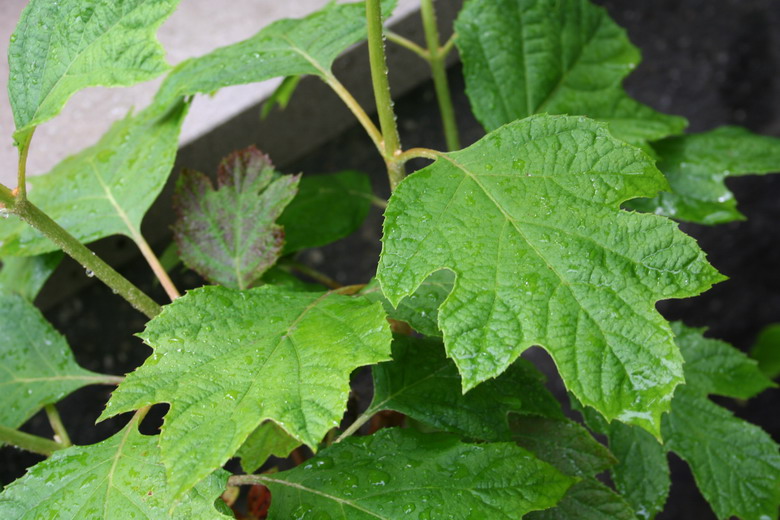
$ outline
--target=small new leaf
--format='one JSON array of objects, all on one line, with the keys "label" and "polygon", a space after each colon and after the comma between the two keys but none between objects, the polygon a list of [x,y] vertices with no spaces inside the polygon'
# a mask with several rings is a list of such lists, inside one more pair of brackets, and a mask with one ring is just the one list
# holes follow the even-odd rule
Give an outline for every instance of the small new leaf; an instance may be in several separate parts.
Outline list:
[{"label": "small new leaf", "polygon": [[475,518],[488,510],[491,520],[506,520],[519,518],[531,511],[549,508],[556,504],[575,481],[511,443],[467,444],[448,434],[423,434],[411,430],[385,429],[369,437],[349,438],[328,448],[301,467],[262,478],[273,494],[269,518],[303,518],[310,514],[328,515],[333,518],[355,520],[395,520],[401,518],[450,518],[456,520]]},{"label": "small new leaf", "polygon": [[217,190],[213,187],[209,177],[199,172],[185,169],[177,184],[174,206],[179,217],[173,227],[174,235],[183,262],[211,282],[235,289],[248,289],[273,265],[281,254],[284,243],[284,230],[275,222],[296,193],[299,177],[290,175],[282,176],[275,171],[269,159],[253,146],[232,154],[221,162],[217,175]]},{"label": "small new leaf", "polygon": [[228,474],[221,470],[208,476],[177,503],[167,484],[156,437],[141,435],[134,420],[121,431],[103,442],[88,446],[75,446],[55,452],[50,458],[32,467],[27,474],[7,487],[0,496],[0,518],[26,520],[49,518],[63,518],[127,520],[215,520],[233,518],[219,512],[214,504],[224,490]]},{"label": "small new leaf", "polygon": [[465,150],[441,155],[436,162],[406,178],[392,195],[385,216],[382,253],[377,276],[386,297],[394,305],[413,293],[432,272],[446,268],[457,274],[454,289],[439,309],[438,321],[448,354],[459,367],[465,391],[503,372],[528,346],[541,345],[551,353],[568,388],[587,404],[594,406],[608,418],[638,424],[658,437],[661,413],[667,411],[674,388],[682,382],[682,359],[668,324],[655,310],[656,300],[694,296],[724,278],[710,265],[696,243],[668,219],[619,210],[622,201],[655,193],[667,185],[647,154],[610,136],[605,124],[582,118],[559,116],[535,116],[503,126]]},{"label": "small new leaf", "polygon": [[8,89],[16,127],[16,137],[58,114],[70,96],[83,88],[93,86],[124,86],[152,79],[169,68],[164,58],[166,53],[155,37],[158,28],[175,9],[180,0],[95,0],[88,2],[81,0],[32,0],[23,11],[9,47],[8,55],[10,74]]},{"label": "small new leaf", "polygon": [[380,304],[332,293],[307,293],[269,286],[239,292],[220,286],[208,286],[190,292],[164,308],[163,312],[151,321],[141,336],[155,351],[139,369],[129,375],[113,394],[102,418],[156,403],[171,403],[160,438],[163,461],[167,469],[169,484],[177,496],[186,491],[232,456],[262,422],[271,419],[291,436],[314,448],[329,429],[338,425],[346,407],[350,372],[359,367],[387,360],[390,352],[391,333]]},{"label": "small new leaf", "polygon": [[266,421],[259,426],[247,439],[235,455],[241,459],[241,466],[246,473],[254,473],[263,465],[270,456],[285,458],[302,443],[291,436],[273,421]]},{"label": "small new leaf", "polygon": [[90,384],[110,384],[116,382],[114,378],[85,370],[78,366],[64,337],[57,332],[31,303],[19,295],[0,292],[0,307],[3,311],[3,319],[0,323],[0,397],[0,425],[17,428],[44,406],[56,402],[77,389]]}]

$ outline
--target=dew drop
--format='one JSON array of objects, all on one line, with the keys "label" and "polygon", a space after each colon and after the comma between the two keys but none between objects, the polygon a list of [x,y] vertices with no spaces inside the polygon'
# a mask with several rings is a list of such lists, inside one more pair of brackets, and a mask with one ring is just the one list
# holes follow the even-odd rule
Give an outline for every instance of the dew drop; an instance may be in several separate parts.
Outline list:
[{"label": "dew drop", "polygon": [[90,278],[94,277],[94,273],[92,270],[88,269],[86,269],[85,272],[86,276]]}]

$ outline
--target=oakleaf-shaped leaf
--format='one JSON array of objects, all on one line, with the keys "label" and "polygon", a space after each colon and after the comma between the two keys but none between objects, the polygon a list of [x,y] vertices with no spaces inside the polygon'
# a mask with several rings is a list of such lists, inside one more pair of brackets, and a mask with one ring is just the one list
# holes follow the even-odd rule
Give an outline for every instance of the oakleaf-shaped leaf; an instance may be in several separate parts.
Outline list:
[{"label": "oakleaf-shaped leaf", "polygon": [[585,115],[608,122],[613,135],[636,144],[682,132],[686,125],[684,118],[662,114],[630,98],[623,90],[621,82],[640,62],[640,52],[630,43],[624,31],[610,18],[605,10],[592,4],[587,0],[468,0],[456,21],[457,45],[463,62],[467,91],[475,116],[489,132],[509,122],[540,113]]},{"label": "oakleaf-shaped leaf", "polygon": [[259,469],[271,455],[282,458],[286,457],[302,443],[291,436],[273,421],[266,421],[259,426],[247,439],[235,455],[241,458],[241,465],[245,472],[253,473]]},{"label": "oakleaf-shaped leaf", "polygon": [[95,519],[112,520],[212,520],[233,518],[219,512],[215,507],[215,502],[224,490],[228,474],[221,470],[205,478],[172,509],[176,503],[170,489],[166,484],[165,470],[160,460],[157,438],[140,434],[134,421],[117,434],[98,444],[87,446],[75,446],[55,452],[50,458],[32,467],[25,476],[8,486],[0,495],[0,518],[26,520],[49,518]]},{"label": "oakleaf-shaped leaf", "polygon": [[667,410],[673,390],[682,380],[682,359],[667,322],[654,310],[656,300],[696,295],[723,278],[707,262],[694,240],[679,231],[675,223],[660,217],[620,211],[622,201],[655,193],[667,184],[646,154],[610,136],[604,124],[581,118],[558,116],[536,116],[504,126],[463,151],[442,154],[436,162],[406,178],[391,197],[385,217],[382,253],[377,277],[388,300],[394,305],[413,293],[432,272],[445,268],[456,273],[455,288],[439,309],[438,319],[448,354],[457,364],[466,391],[504,371],[526,348],[539,344],[551,353],[568,388],[587,404],[592,405],[608,418],[638,424],[658,436],[660,415]]},{"label": "oakleaf-shaped leaf", "polygon": [[353,170],[324,175],[302,176],[298,188],[298,193],[279,218],[279,223],[285,227],[285,253],[290,253],[304,249],[326,245],[349,235],[358,229],[363,223],[370,209],[373,195],[369,177],[364,174]]},{"label": "oakleaf-shaped leaf", "polygon": [[[322,9],[300,19],[284,19],[272,23],[250,38],[232,45],[220,48],[203,56],[187,60],[176,66],[163,83],[154,104],[165,106],[175,99],[200,93],[209,93],[225,87],[258,82],[277,77],[303,75],[331,76],[331,64],[343,51],[366,37],[365,2],[342,4],[330,2]],[[390,13],[396,4],[394,0],[383,2],[384,13]]]},{"label": "oakleaf-shaped leaf", "polygon": [[154,354],[138,369],[129,375],[113,394],[102,418],[156,403],[171,403],[160,438],[162,457],[168,471],[169,484],[177,495],[186,491],[233,455],[256,428],[266,419],[273,420],[289,434],[314,448],[328,430],[338,425],[346,406],[349,389],[349,375],[356,368],[389,359],[391,333],[380,304],[332,293],[304,293],[267,285],[242,292],[218,286],[210,286],[191,291],[164,308],[140,336],[154,348]]},{"label": "oakleaf-shaped leaf", "polygon": [[[114,234],[123,234],[133,238],[139,237],[141,220],[164,186],[172,167],[178,148],[179,129],[189,105],[177,103],[162,120],[153,117],[146,111],[133,115],[115,123],[98,143],[64,160],[46,174],[28,179],[29,199],[80,241],[86,243]],[[0,222],[0,255],[27,256],[52,251],[58,248],[54,243],[17,218],[13,216]]]},{"label": "oakleaf-shaped leaf", "polygon": [[116,384],[118,378],[99,374],[85,370],[76,364],[65,338],[54,329],[31,303],[19,295],[0,292],[0,306],[4,316],[0,324],[0,397],[0,425],[17,428],[44,406],[56,402],[77,389],[90,384]]},{"label": "oakleaf-shaped leaf", "polygon": [[95,86],[125,86],[154,78],[169,68],[164,58],[166,53],[155,37],[157,29],[175,9],[180,0],[57,0],[32,0],[23,11],[15,32],[12,36],[8,54],[10,72],[9,95],[18,135],[57,115],[72,94],[86,87]]},{"label": "oakleaf-shaped leaf", "polygon": [[62,260],[63,254],[60,250],[50,253],[27,257],[7,257],[2,259],[2,268],[0,272],[0,292],[10,292],[19,294],[30,301],[34,301],[43,286]]},{"label": "oakleaf-shaped leaf", "polygon": [[751,357],[757,361],[759,369],[769,378],[773,379],[780,376],[780,324],[773,324],[763,329],[750,352]]},{"label": "oakleaf-shaped leaf", "polygon": [[651,144],[659,158],[658,166],[669,182],[671,189],[652,198],[636,200],[629,203],[629,207],[644,211],[665,215],[676,219],[704,224],[717,224],[745,218],[736,208],[736,200],[723,182],[729,177],[751,174],[762,174],[780,172],[780,139],[754,134],[742,128],[726,126],[704,133],[673,137]]},{"label": "oakleaf-shaped leaf", "polygon": [[182,261],[211,282],[237,289],[249,289],[280,256],[284,242],[284,230],[275,222],[297,191],[298,176],[282,176],[275,171],[268,157],[252,146],[225,158],[220,164],[217,175],[217,190],[213,187],[209,178],[200,172],[185,170],[178,181],[174,203],[178,218],[173,227],[174,235]]},{"label": "oakleaf-shaped leaf", "polygon": [[397,336],[393,342],[393,360],[373,366],[374,396],[368,413],[389,409],[397,411],[437,428],[470,438],[486,440],[513,440],[507,420],[510,412],[536,415],[564,419],[558,402],[545,387],[543,375],[530,363],[521,359],[512,364],[506,371],[494,380],[487,381],[464,395],[461,390],[461,380],[454,363],[446,357],[440,340],[434,340]]},{"label": "oakleaf-shaped leaf", "polygon": [[368,437],[350,438],[325,450],[302,466],[277,474],[261,477],[273,494],[269,519],[303,518],[312,513],[344,520],[418,518],[446,518],[457,519],[488,518],[492,520],[517,519],[531,511],[545,509],[557,503],[574,481],[512,443],[467,444],[448,434],[423,434],[410,430],[386,429]]}]

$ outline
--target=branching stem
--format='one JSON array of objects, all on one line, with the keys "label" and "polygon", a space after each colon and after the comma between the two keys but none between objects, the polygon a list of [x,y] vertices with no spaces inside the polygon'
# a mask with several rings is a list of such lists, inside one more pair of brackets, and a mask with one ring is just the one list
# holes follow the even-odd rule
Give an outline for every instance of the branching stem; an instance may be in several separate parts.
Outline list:
[{"label": "branching stem", "polygon": [[34,453],[46,456],[50,456],[53,452],[66,447],[65,445],[39,436],[33,435],[0,425],[0,441]]},{"label": "branching stem", "polygon": [[424,60],[429,61],[430,56],[427,50],[416,43],[398,34],[388,30],[385,30],[385,35],[388,40],[407,49],[416,54]]},{"label": "branching stem", "polygon": [[374,409],[373,407],[370,407],[365,411],[347,428],[337,437],[333,444],[338,443],[357,432],[360,428],[372,418],[379,410]]},{"label": "branching stem", "polygon": [[63,424],[59,413],[55,405],[53,404],[49,404],[44,407],[50,424],[57,440],[61,444],[65,447],[70,447],[72,443],[66,429]]},{"label": "branching stem", "polygon": [[326,73],[323,77],[325,82],[339,97],[358,120],[365,130],[373,142],[380,154],[383,154],[382,134],[362,107],[347,89],[331,73]]}]

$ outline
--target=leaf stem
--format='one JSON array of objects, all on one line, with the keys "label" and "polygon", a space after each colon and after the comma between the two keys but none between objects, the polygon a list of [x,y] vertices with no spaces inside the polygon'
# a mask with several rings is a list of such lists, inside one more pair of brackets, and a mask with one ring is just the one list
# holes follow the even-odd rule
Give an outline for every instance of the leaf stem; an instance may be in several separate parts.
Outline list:
[{"label": "leaf stem", "polygon": [[437,151],[432,149],[417,147],[419,148],[412,148],[405,151],[399,155],[399,160],[406,162],[412,159],[419,158],[423,158],[432,160],[436,160],[442,156],[442,152]]},{"label": "leaf stem", "polygon": [[33,435],[0,425],[0,441],[10,444],[24,450],[46,456],[50,456],[53,452],[66,447],[62,444],[39,436]]},{"label": "leaf stem", "polygon": [[170,299],[172,301],[180,297],[181,295],[163,266],[160,261],[151,248],[148,243],[140,232],[134,232],[132,237],[134,241]]},{"label": "leaf stem", "polygon": [[456,33],[453,33],[444,45],[442,45],[440,51],[440,55],[444,58],[450,53],[453,48],[455,43]]},{"label": "leaf stem", "polygon": [[385,31],[385,35],[388,40],[405,48],[416,54],[424,60],[428,61],[430,57],[428,51],[416,43],[394,32],[388,30]]},{"label": "leaf stem", "polygon": [[261,485],[268,480],[262,475],[252,474],[250,475],[231,475],[228,480],[228,486],[255,485]]},{"label": "leaf stem", "polygon": [[17,196],[22,200],[26,200],[27,196],[26,183],[26,170],[28,154],[35,127],[32,127],[18,144],[19,154],[17,178]]},{"label": "leaf stem", "polygon": [[323,78],[325,82],[340,98],[359,121],[373,142],[380,154],[383,154],[382,134],[362,107],[347,89],[331,73],[324,73]]},{"label": "leaf stem", "polygon": [[405,175],[404,163],[398,160],[398,156],[401,152],[400,140],[396,123],[389,83],[385,51],[381,7],[380,0],[366,0],[366,12],[369,56],[372,82],[383,142],[382,149],[387,168],[391,191],[393,192]]},{"label": "leaf stem", "polygon": [[302,274],[309,277],[327,287],[330,289],[338,289],[343,286],[331,278],[327,275],[302,263],[295,261],[290,261],[287,265],[293,270],[297,271]]},{"label": "leaf stem", "polygon": [[460,150],[460,141],[446,71],[445,62],[446,54],[440,44],[440,39],[433,0],[421,0],[421,14],[425,36],[428,48],[428,59],[432,72],[433,80],[438,102],[447,146],[449,151]]},{"label": "leaf stem", "polygon": [[338,436],[333,444],[338,443],[357,432],[361,427],[371,419],[373,415],[380,411],[373,408],[374,407],[370,407],[362,413],[355,421]]},{"label": "leaf stem", "polygon": [[65,447],[70,447],[72,443],[65,427],[62,422],[61,417],[55,405],[56,404],[49,404],[44,407],[50,424],[55,435],[55,440],[56,440]]},{"label": "leaf stem", "polygon": [[87,270],[96,276],[135,308],[151,319],[157,315],[161,310],[160,306],[144,293],[101,259],[42,211],[28,200],[16,197],[6,186],[0,185],[0,202],[8,209],[48,238]]}]

